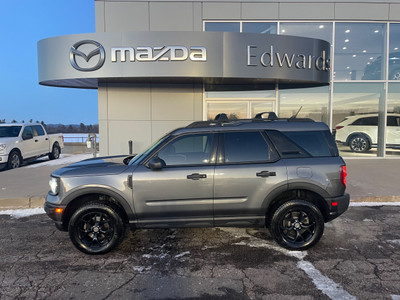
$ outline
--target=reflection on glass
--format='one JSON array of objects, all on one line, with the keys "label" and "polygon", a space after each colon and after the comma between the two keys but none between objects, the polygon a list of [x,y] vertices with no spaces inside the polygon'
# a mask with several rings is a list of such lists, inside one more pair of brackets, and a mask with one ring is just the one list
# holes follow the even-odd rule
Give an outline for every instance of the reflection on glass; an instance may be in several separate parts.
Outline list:
[{"label": "reflection on glass", "polygon": [[206,22],[205,25],[205,31],[228,32],[240,32],[240,23],[238,22]]},{"label": "reflection on glass", "polygon": [[258,90],[256,91],[206,91],[205,94],[206,98],[230,99],[240,99],[249,98],[253,99],[266,98],[270,98],[275,99],[276,94],[275,90]]},{"label": "reflection on glass", "polygon": [[382,63],[382,56],[384,59],[384,48],[386,32],[386,24],[380,23],[337,23],[335,34],[335,69],[334,80],[379,80],[384,79],[385,70],[385,63]]},{"label": "reflection on glass", "polygon": [[389,72],[388,76],[389,76],[388,80],[400,80],[400,24],[391,24],[390,27],[390,36],[389,57]]},{"label": "reflection on glass", "polygon": [[243,22],[242,27],[242,32],[249,33],[253,33],[272,34],[276,34],[277,32],[277,23],[271,22]]},{"label": "reflection on glass", "polygon": [[303,22],[289,23],[282,22],[280,25],[280,34],[285,35],[290,35],[321,39],[325,40],[331,43],[332,41],[332,23],[328,22]]},{"label": "reflection on glass", "polygon": [[[251,118],[253,118],[257,115],[256,114],[264,112],[274,112],[274,102],[270,101],[272,102],[251,102]],[[269,114],[265,114],[264,116],[263,114],[263,118],[267,118]]]},{"label": "reflection on glass", "polygon": [[335,136],[341,155],[347,156],[352,155],[362,155],[365,153],[375,156],[378,143],[378,134],[380,121],[379,106],[379,102],[383,100],[384,95],[383,84],[379,83],[334,83],[333,104],[333,123]]},{"label": "reflection on glass", "polygon": [[225,102],[227,103],[219,102],[208,102],[207,105],[207,120],[214,120],[216,115],[220,113],[224,113],[227,114],[228,118],[233,120],[236,119],[243,119],[247,118],[247,102]]},{"label": "reflection on glass", "polygon": [[387,107],[388,117],[387,136],[386,145],[386,155],[400,155],[400,83],[390,83],[388,91]]},{"label": "reflection on glass", "polygon": [[307,118],[328,123],[329,92],[329,86],[323,87],[299,89],[280,90],[279,95],[278,116],[284,118],[288,118],[294,115],[301,109],[297,116],[300,118]]}]

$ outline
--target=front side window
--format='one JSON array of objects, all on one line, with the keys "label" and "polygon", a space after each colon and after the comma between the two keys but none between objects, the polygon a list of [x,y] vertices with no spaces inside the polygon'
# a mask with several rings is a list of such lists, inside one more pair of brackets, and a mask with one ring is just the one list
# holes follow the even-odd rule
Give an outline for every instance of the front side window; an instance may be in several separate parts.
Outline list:
[{"label": "front side window", "polygon": [[33,133],[32,127],[28,126],[29,127],[25,127],[23,133],[22,132],[22,137],[24,140],[28,139],[33,138],[34,134]]},{"label": "front side window", "polygon": [[213,134],[208,133],[206,134],[186,135],[177,138],[173,140],[160,150],[157,156],[164,161],[166,166],[187,165],[194,165],[211,164],[211,157]]},{"label": "front side window", "polygon": [[223,138],[224,142],[224,155],[225,163],[233,163],[266,162],[273,160],[277,160],[278,156],[268,144],[260,132],[231,132],[229,133],[225,133]]}]

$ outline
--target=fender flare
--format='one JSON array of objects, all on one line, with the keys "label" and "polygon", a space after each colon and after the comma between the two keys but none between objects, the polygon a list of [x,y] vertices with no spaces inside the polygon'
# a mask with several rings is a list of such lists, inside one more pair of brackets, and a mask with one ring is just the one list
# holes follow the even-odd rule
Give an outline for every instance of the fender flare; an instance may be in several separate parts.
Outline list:
[{"label": "fender flare", "polygon": [[68,205],[76,199],[83,196],[93,194],[100,194],[105,195],[111,197],[120,204],[123,209],[129,220],[136,219],[134,211],[126,199],[122,195],[115,191],[114,191],[109,187],[95,186],[97,187],[87,187],[77,190],[73,191],[69,194],[63,199],[64,204],[68,207]]}]

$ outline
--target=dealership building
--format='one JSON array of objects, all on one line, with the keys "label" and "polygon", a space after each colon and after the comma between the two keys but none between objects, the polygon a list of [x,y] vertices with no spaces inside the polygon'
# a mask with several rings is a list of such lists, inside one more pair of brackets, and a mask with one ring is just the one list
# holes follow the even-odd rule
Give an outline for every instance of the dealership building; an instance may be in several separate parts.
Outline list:
[{"label": "dealership building", "polygon": [[[398,0],[307,0],[250,0],[159,1],[95,0],[96,32],[49,38],[38,42],[39,84],[53,86],[98,89],[100,155],[128,154],[128,141],[132,140],[134,152],[141,152],[167,132],[195,121],[212,119],[219,113],[225,113],[231,118],[251,118],[261,112],[274,112],[280,117],[296,116],[324,122],[335,132],[357,128],[358,136],[365,135],[373,148],[365,153],[352,152],[348,146],[340,145],[341,156],[374,157],[400,157],[400,134],[400,4]],[[354,123],[340,123],[346,118],[354,118]]]}]

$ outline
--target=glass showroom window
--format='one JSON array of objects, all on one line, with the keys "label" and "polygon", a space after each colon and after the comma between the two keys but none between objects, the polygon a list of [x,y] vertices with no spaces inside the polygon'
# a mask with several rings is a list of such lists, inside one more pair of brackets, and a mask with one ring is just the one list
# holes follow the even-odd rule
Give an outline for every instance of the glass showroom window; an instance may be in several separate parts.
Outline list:
[{"label": "glass showroom window", "polygon": [[298,117],[305,118],[309,118],[316,121],[321,121],[328,124],[329,98],[329,86],[324,87],[293,89],[284,89],[279,91],[278,112],[278,117],[288,118],[296,114],[300,110]]},{"label": "glass showroom window", "polygon": [[333,93],[333,128],[335,128],[335,137],[338,144],[339,150],[342,156],[364,155],[373,156],[377,156],[377,147],[380,143],[383,137],[378,135],[379,127],[382,128],[379,124],[384,124],[381,119],[382,112],[379,114],[379,102],[384,100],[384,83],[335,83]]},{"label": "glass showroom window", "polygon": [[293,23],[289,22],[280,22],[280,34],[285,35],[301,36],[305,37],[314,38],[325,40],[332,44],[332,23],[328,22],[297,22]]},{"label": "glass showroom window", "polygon": [[400,80],[400,24],[391,24],[390,27],[390,35],[389,56],[388,70],[389,69],[388,75],[388,79],[391,80]]},{"label": "glass showroom window", "polygon": [[386,155],[400,155],[400,83],[389,83],[387,106],[388,123],[386,130],[386,138],[387,136],[386,143]]},{"label": "glass showroom window", "polygon": [[205,31],[228,32],[240,32],[240,23],[238,22],[205,22]]},{"label": "glass showroom window", "polygon": [[276,34],[277,32],[277,23],[271,22],[243,22],[242,25],[242,32],[249,33],[253,33],[272,34]]},{"label": "glass showroom window", "polygon": [[384,56],[386,29],[386,24],[380,23],[341,23],[337,22],[335,32],[335,53],[334,80],[342,81],[343,80],[381,80],[385,79],[385,63]]}]

